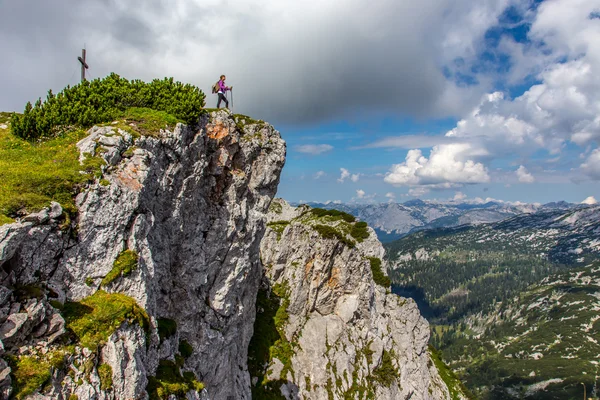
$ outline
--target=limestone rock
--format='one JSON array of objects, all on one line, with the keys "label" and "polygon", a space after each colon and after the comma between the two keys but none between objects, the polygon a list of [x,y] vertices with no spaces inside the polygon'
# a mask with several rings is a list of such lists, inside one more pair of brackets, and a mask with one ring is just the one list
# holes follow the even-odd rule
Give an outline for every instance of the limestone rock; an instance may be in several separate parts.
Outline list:
[{"label": "limestone rock", "polygon": [[278,223],[268,229],[261,243],[261,257],[265,267],[266,287],[286,288],[282,300],[286,305],[287,320],[282,328],[291,350],[288,373],[284,376],[276,375],[281,369],[281,360],[274,358],[267,367],[270,379],[279,385],[281,393],[288,399],[358,399],[368,395],[378,399],[451,399],[448,390],[435,369],[430,367],[431,362],[427,347],[429,336],[429,327],[413,300],[398,297],[374,282],[369,257],[383,259],[384,251],[373,231],[368,227],[369,236],[361,242],[347,234],[347,240],[355,242],[353,248],[334,237],[325,239],[316,229],[316,225],[327,225],[344,235],[347,224],[328,217],[314,219],[307,207],[293,208],[281,200],[274,200],[267,220]]}]

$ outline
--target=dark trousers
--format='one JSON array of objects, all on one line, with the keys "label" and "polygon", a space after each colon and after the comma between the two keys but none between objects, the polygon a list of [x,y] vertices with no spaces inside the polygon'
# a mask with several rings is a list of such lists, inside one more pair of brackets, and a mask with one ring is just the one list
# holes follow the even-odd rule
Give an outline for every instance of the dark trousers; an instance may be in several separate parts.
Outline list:
[{"label": "dark trousers", "polygon": [[224,101],[226,109],[227,107],[228,109],[228,101],[223,93],[218,93],[218,99],[217,108],[220,108],[221,101]]}]

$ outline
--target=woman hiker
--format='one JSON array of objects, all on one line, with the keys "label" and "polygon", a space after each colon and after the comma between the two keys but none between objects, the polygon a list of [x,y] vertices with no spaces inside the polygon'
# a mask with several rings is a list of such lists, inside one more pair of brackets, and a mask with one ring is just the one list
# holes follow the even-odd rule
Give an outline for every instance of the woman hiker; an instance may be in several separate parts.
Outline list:
[{"label": "woman hiker", "polygon": [[217,94],[218,92],[218,99],[217,108],[220,108],[221,101],[225,101],[225,106],[227,109],[229,104],[227,99],[225,96],[226,91],[230,90],[231,91],[233,87],[227,87],[225,84],[226,76],[221,74],[219,82],[217,83],[219,88]]}]

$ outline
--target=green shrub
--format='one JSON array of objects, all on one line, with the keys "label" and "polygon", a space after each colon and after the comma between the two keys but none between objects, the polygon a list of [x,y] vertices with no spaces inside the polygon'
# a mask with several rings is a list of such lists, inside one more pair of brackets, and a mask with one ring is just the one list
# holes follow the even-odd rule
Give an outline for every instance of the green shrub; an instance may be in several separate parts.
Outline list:
[{"label": "green shrub", "polygon": [[381,265],[381,259],[373,257],[369,257],[370,264],[374,282],[379,285],[387,288],[391,287],[391,281],[389,277],[382,272]]},{"label": "green shrub", "polygon": [[68,399],[69,400],[79,400],[78,396],[74,394],[71,394]]},{"label": "green shrub", "polygon": [[138,80],[128,80],[113,73],[102,79],[96,79],[92,81],[85,81],[72,87],[67,87],[56,95],[49,91],[45,103],[38,99],[34,106],[27,102],[23,115],[14,114],[11,120],[11,129],[14,135],[28,140],[57,135],[64,127],[73,126],[87,128],[99,123],[112,121],[131,107],[142,107],[165,112],[189,124],[194,124],[199,118],[205,103],[205,95],[200,89],[192,85],[175,82],[172,78],[156,79],[149,83]]},{"label": "green shrub", "polygon": [[78,302],[66,302],[63,307],[62,315],[65,319],[67,328],[72,331],[81,345],[95,351],[99,346],[103,345],[111,334],[120,327],[123,322],[138,323],[147,333],[149,329],[149,318],[145,310],[138,305],[135,300],[123,294],[117,293],[110,294],[100,289],[92,295]]},{"label": "green shrub", "polygon": [[98,374],[100,379],[101,385],[101,389],[103,390],[107,390],[111,389],[113,385],[113,381],[112,378],[113,374],[111,366],[107,364],[101,364],[98,368]]},{"label": "green shrub", "polygon": [[193,347],[187,341],[183,340],[179,342],[179,353],[185,358],[189,358],[193,353]]},{"label": "green shrub", "polygon": [[367,228],[367,223],[363,221],[355,223],[351,230],[350,235],[354,238],[360,243],[361,242],[365,239],[369,238],[370,234]]},{"label": "green shrub", "polygon": [[342,219],[349,223],[355,222],[356,218],[352,215],[345,212],[333,209],[329,210],[324,209],[320,208],[314,208],[309,211],[317,218],[328,216],[334,217],[334,219]]},{"label": "green shrub", "polygon": [[317,224],[312,227],[324,238],[328,239],[332,239],[336,238],[342,243],[346,244],[348,247],[353,248],[355,247],[356,243],[350,239],[347,238],[345,234],[339,231],[333,227],[326,225]]},{"label": "green shrub", "polygon": [[185,399],[185,395],[191,390],[200,391],[204,389],[204,385],[197,380],[193,372],[184,372],[182,376],[178,367],[174,362],[167,360],[160,360],[155,377],[149,376],[148,381],[147,390],[150,400],[166,400],[170,395],[174,395],[179,399]]},{"label": "green shrub", "polygon": [[157,321],[158,326],[158,330],[159,336],[161,341],[172,336],[176,334],[177,328],[177,324],[174,320],[166,318],[159,318]]},{"label": "green shrub", "polygon": [[132,271],[136,269],[138,264],[138,256],[136,252],[128,249],[120,253],[116,260],[114,261],[112,270],[104,277],[101,283],[102,287],[107,285],[122,275],[124,277],[130,275]]}]

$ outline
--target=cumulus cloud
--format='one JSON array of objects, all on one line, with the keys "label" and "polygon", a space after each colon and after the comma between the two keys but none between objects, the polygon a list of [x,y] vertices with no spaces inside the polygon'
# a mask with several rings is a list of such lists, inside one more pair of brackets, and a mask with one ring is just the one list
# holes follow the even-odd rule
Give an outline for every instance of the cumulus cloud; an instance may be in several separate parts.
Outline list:
[{"label": "cumulus cloud", "polygon": [[430,189],[426,187],[417,187],[409,189],[408,194],[409,196],[418,197],[424,196],[430,192]]},{"label": "cumulus cloud", "polygon": [[580,203],[582,204],[593,205],[597,204],[597,201],[594,196],[589,196]]},{"label": "cumulus cloud", "polygon": [[435,145],[427,159],[420,150],[414,149],[409,151],[403,163],[393,165],[384,179],[387,183],[400,186],[417,186],[426,185],[434,187],[450,187],[462,184],[490,182],[490,178],[486,167],[481,163],[477,163],[467,158],[473,154],[473,148],[468,144]]},{"label": "cumulus cloud", "polygon": [[362,199],[364,198],[366,194],[364,190],[358,189],[357,191],[356,189],[356,194],[358,198],[358,199]]},{"label": "cumulus cloud", "polygon": [[390,192],[389,192],[385,194],[385,197],[389,199],[389,201],[394,201],[396,199],[396,195],[394,193]]},{"label": "cumulus cloud", "polygon": [[586,160],[580,167],[584,174],[585,174],[589,177],[594,180],[600,180],[600,149],[597,148],[590,154]]},{"label": "cumulus cloud", "polygon": [[[348,115],[357,111],[365,112],[381,110],[423,116],[456,114],[482,89],[461,86],[445,76],[457,58],[468,59],[475,57],[489,27],[495,25],[510,0],[475,2],[468,0],[442,0],[421,2],[417,8],[410,2],[385,1],[366,6],[363,0],[348,0],[341,4],[331,0],[312,2],[284,2],[276,0],[230,0],[225,7],[220,0],[127,1],[107,0],[82,0],[75,3],[67,0],[24,0],[4,2],[0,16],[0,54],[11,54],[11,62],[0,65],[0,88],[12,95],[0,98],[0,110],[22,110],[24,103],[46,93],[48,88],[58,89],[77,82],[77,57],[83,44],[87,44],[91,77],[100,77],[114,71],[127,77],[147,79],[166,76],[200,85],[208,93],[211,85],[221,73],[235,86],[236,110],[275,122],[311,122]],[[381,82],[385,90],[373,90],[373,82]],[[210,96],[209,104],[217,100]]]},{"label": "cumulus cloud", "polygon": [[461,192],[456,192],[454,198],[453,196],[453,201],[462,201],[466,199],[467,197],[468,196]]},{"label": "cumulus cloud", "polygon": [[333,146],[326,144],[321,144],[317,145],[313,144],[309,144],[305,145],[300,145],[295,147],[295,149],[299,152],[312,155],[317,155],[331,151],[333,148]]},{"label": "cumulus cloud", "polygon": [[339,179],[338,177],[338,183],[343,183],[346,179],[350,179],[353,182],[358,182],[360,177],[360,173],[355,174],[351,174],[350,171],[345,168],[340,168],[341,174]]},{"label": "cumulus cloud", "polygon": [[531,183],[535,182],[535,179],[533,175],[529,173],[527,169],[522,164],[517,170],[516,172],[519,182],[524,183]]}]

